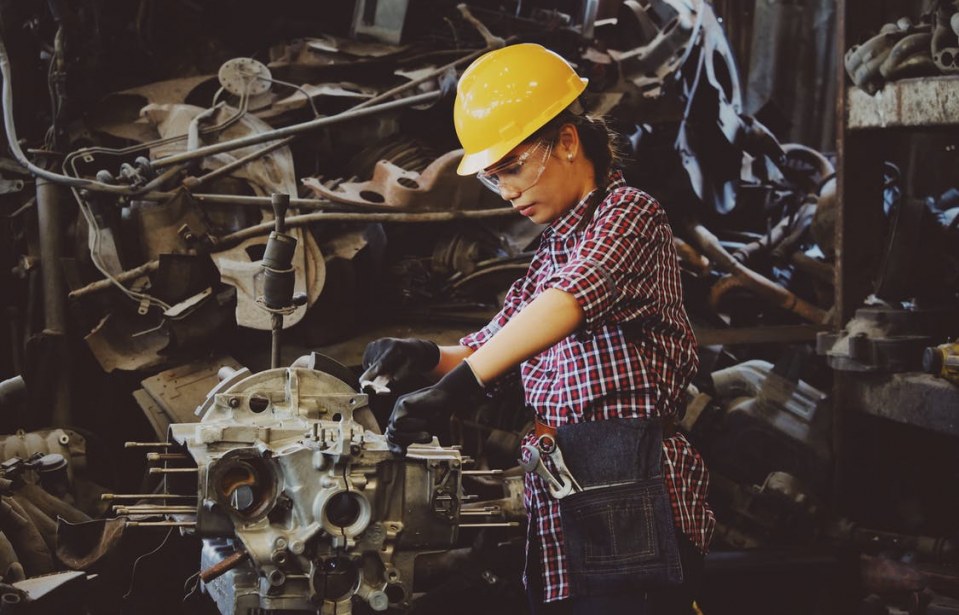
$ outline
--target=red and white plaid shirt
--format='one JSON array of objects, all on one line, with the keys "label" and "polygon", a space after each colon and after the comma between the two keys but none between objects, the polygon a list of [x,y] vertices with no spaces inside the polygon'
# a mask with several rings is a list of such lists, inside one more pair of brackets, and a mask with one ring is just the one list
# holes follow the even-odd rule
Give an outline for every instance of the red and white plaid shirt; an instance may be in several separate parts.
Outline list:
[{"label": "red and white plaid shirt", "polygon": [[[591,217],[589,196],[545,229],[526,276],[516,281],[508,292],[502,309],[485,328],[462,339],[459,343],[475,350],[483,345],[519,311],[547,288],[555,288],[573,294],[585,312],[585,326],[540,354],[522,363],[520,371],[526,401],[533,409],[538,420],[553,427],[590,420],[672,416],[698,366],[695,340],[683,305],[678,262],[667,217],[657,202],[644,192],[627,186],[620,173],[613,173],[606,195]],[[681,433],[664,438],[664,474],[676,525],[705,553],[716,521],[706,501],[708,474],[701,457]],[[569,597],[569,580],[558,504],[539,475],[526,474],[525,505],[530,518],[529,539],[539,541],[545,603]],[[533,441],[532,433],[523,442]]]}]

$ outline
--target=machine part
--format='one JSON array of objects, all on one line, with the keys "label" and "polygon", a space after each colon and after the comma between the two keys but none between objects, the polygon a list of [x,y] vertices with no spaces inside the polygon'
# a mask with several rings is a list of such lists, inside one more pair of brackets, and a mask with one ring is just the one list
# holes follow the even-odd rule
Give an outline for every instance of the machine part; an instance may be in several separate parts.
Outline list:
[{"label": "machine part", "polygon": [[189,363],[166,370],[141,381],[142,388],[132,394],[159,438],[165,438],[170,424],[194,422],[198,420],[194,413],[204,400],[209,392],[220,383],[219,373],[223,370],[231,370],[230,376],[237,370],[241,370],[242,366],[230,357],[218,357],[209,360]]},{"label": "machine part", "polygon": [[315,119],[304,123],[271,130],[263,133],[250,135],[211,145],[200,147],[192,151],[167,156],[152,163],[154,168],[161,168],[255,145],[307,132],[338,123],[378,114],[387,111],[429,103],[441,97],[442,92],[428,92],[384,103],[369,106],[359,110],[349,110],[333,116]]},{"label": "machine part", "polygon": [[18,376],[0,381],[0,409],[13,404],[25,398],[27,389],[25,382],[22,376]]},{"label": "machine part", "polygon": [[[721,245],[717,237],[702,225],[696,224],[689,231],[698,248],[717,268],[730,274],[727,284],[733,284],[749,289],[773,304],[790,311],[813,323],[821,324],[826,322],[828,313],[797,296],[788,290],[743,265]],[[711,292],[719,297],[725,290],[717,283]]]},{"label": "machine part", "polygon": [[74,431],[65,429],[53,429],[30,432],[20,431],[13,435],[0,436],[0,460],[7,460],[17,458],[25,460],[35,456],[54,455],[60,455],[67,463],[67,474],[71,482],[74,478],[76,473],[86,470],[86,440],[82,435]]},{"label": "machine part", "polygon": [[946,343],[938,346],[928,347],[923,351],[922,363],[923,371],[947,380],[955,384],[959,385],[959,343]]},{"label": "machine part", "polygon": [[[220,272],[222,281],[237,288],[236,320],[238,325],[268,331],[272,326],[272,317],[256,307],[256,298],[260,296],[267,277],[259,263],[258,255],[263,253],[267,242],[261,239],[252,239],[228,251],[220,251],[212,257]],[[261,154],[258,159],[236,170],[234,175],[251,183],[255,191],[261,194],[296,192],[292,155],[287,147]],[[325,272],[324,262],[315,241],[310,234],[297,230],[288,234],[296,240],[297,248],[292,262],[295,292],[305,294],[309,304],[314,303],[321,291]],[[163,106],[149,105],[142,113],[156,125],[161,137],[171,138],[185,133],[188,125],[202,112],[198,108],[186,106]],[[237,141],[269,131],[269,126],[255,117],[246,115],[218,134],[221,139],[229,139],[238,136]],[[204,166],[214,169],[236,162],[233,155],[224,155],[204,159]],[[153,155],[158,156],[182,150],[183,144],[177,141],[154,149]],[[291,326],[302,320],[305,310],[300,310],[289,315],[285,324]],[[239,149],[233,154],[240,157],[254,152]]]},{"label": "machine part", "polygon": [[959,0],[939,0],[933,16],[933,33],[931,39],[931,55],[936,67],[946,74],[959,74]]},{"label": "machine part", "polygon": [[382,160],[376,164],[372,179],[367,182],[341,184],[333,191],[314,178],[305,178],[302,182],[320,197],[336,202],[360,207],[386,204],[393,207],[419,211],[442,210],[461,210],[469,208],[482,199],[481,185],[472,178],[462,177],[456,174],[456,168],[462,156],[462,150],[454,150],[434,160],[421,174],[405,170],[389,161]]},{"label": "machine part", "polygon": [[946,309],[912,309],[878,306],[858,308],[855,315],[839,333],[822,332],[817,335],[817,353],[826,357],[831,368],[842,371],[865,372],[897,372],[920,371],[924,349],[941,339],[949,337],[955,327],[952,310]]},{"label": "machine part", "polygon": [[272,79],[271,73],[268,67],[255,59],[242,57],[232,59],[221,65],[218,74],[218,79],[221,85],[226,91],[235,96],[259,96],[269,91]]},{"label": "machine part", "polygon": [[818,492],[828,486],[831,457],[827,395],[805,382],[780,375],[780,369],[765,361],[751,360],[732,367],[712,372],[714,400],[722,404],[724,415],[707,439],[699,445],[712,469],[736,481],[748,484],[762,484],[772,472],[787,472]]},{"label": "machine part", "polygon": [[263,288],[263,295],[257,298],[259,306],[271,315],[272,346],[271,351],[271,368],[279,368],[280,356],[280,338],[283,327],[283,317],[287,314],[292,314],[296,307],[304,305],[308,298],[304,295],[294,297],[295,273],[292,262],[297,243],[296,238],[286,233],[285,217],[289,206],[289,194],[276,193],[272,195],[275,230],[270,234],[261,263],[264,277]]},{"label": "machine part", "polygon": [[[224,614],[248,615],[262,610],[329,610],[348,614],[352,599],[365,601],[375,610],[408,604],[413,592],[413,565],[418,553],[450,548],[456,541],[462,499],[461,476],[462,458],[458,451],[433,444],[411,446],[405,459],[393,456],[371,415],[362,413],[368,399],[338,378],[316,370],[295,367],[250,374],[240,371],[222,374],[227,378],[201,407],[201,423],[170,426],[170,441],[183,446],[196,463],[198,504],[193,514],[167,511],[182,524],[195,523],[195,531],[204,541],[201,569],[228,568],[204,585]],[[235,551],[248,554],[248,560],[220,563]],[[167,484],[185,486],[179,477]]]},{"label": "machine part", "polygon": [[773,545],[794,544],[806,545],[811,537],[815,535],[821,522],[822,507],[803,482],[786,472],[772,472],[763,479],[762,485],[743,485],[732,481],[720,474],[714,474],[715,480],[711,488],[714,494],[711,499],[715,501],[723,521],[717,528],[718,541],[734,548],[753,548]]},{"label": "machine part", "polygon": [[901,29],[895,24],[888,24],[881,29],[879,34],[860,45],[855,45],[845,52],[844,65],[849,76],[856,86],[871,95],[880,89],[884,83],[880,68],[889,56],[894,46],[910,33]]},{"label": "machine part", "polygon": [[886,418],[896,422],[915,426],[942,434],[959,435],[959,421],[954,410],[959,406],[959,387],[949,381],[927,374],[911,372],[890,374],[852,373],[844,375],[844,386],[848,391],[848,407],[857,411]]},{"label": "machine part", "polygon": [[664,94],[664,81],[681,66],[693,45],[703,6],[701,2],[682,0],[659,0],[645,1],[627,0],[620,5],[617,20],[617,48],[608,50],[610,57],[620,65],[622,74],[647,98],[656,98]]}]

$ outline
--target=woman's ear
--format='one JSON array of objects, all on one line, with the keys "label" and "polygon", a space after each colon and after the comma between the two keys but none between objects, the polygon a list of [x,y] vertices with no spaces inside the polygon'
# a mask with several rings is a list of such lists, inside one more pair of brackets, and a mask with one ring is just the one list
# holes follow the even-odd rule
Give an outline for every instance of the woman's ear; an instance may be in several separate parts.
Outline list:
[{"label": "woman's ear", "polygon": [[560,127],[558,135],[557,145],[560,151],[558,153],[561,158],[572,161],[580,152],[580,142],[577,128],[572,123],[567,123]]}]

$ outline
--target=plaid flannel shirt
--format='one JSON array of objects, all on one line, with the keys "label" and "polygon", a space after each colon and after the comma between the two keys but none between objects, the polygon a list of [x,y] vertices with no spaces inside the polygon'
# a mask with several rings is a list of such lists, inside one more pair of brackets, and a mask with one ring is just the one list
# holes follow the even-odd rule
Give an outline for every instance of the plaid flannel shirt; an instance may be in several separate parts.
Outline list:
[{"label": "plaid flannel shirt", "polygon": [[[460,340],[460,344],[476,350],[497,333],[514,315],[546,289],[555,288],[573,294],[585,313],[585,325],[578,331],[519,366],[526,401],[540,421],[554,427],[589,420],[660,417],[673,414],[698,366],[695,340],[684,309],[677,257],[665,213],[652,197],[626,185],[620,173],[613,173],[605,197],[592,214],[589,196],[545,229],[526,276],[513,283],[501,310],[486,327]],[[705,553],[716,521],[706,501],[708,473],[699,454],[681,433],[663,438],[664,475],[676,526]],[[569,586],[558,501],[551,497],[543,480],[535,474],[526,474],[525,502],[530,521],[527,539],[539,541],[545,603],[569,597]],[[530,433],[523,443],[533,441]]]}]

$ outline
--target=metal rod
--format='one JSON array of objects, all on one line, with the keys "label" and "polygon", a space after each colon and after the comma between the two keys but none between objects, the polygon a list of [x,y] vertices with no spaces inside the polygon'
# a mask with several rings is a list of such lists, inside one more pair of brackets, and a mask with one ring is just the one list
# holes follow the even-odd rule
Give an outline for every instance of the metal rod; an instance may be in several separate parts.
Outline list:
[{"label": "metal rod", "polygon": [[271,368],[275,369],[280,366],[281,338],[281,334],[283,326],[283,314],[273,313],[271,315]]},{"label": "metal rod", "polygon": [[174,445],[169,442],[128,442],[123,443],[125,448],[145,447],[168,447]]},{"label": "metal rod", "polygon": [[[290,228],[316,223],[331,222],[386,222],[409,223],[443,222],[467,219],[481,219],[517,215],[512,207],[499,207],[494,209],[466,211],[415,213],[317,213],[296,215],[286,218],[286,226]],[[213,251],[221,251],[232,247],[248,239],[267,234],[275,228],[272,222],[263,223],[220,237]]]},{"label": "metal rod", "polygon": [[442,92],[436,91],[407,97],[358,110],[349,110],[339,114],[269,131],[203,147],[190,151],[155,160],[152,164],[155,169],[216,154],[299,134],[345,121],[365,117],[383,112],[434,101],[442,96]]},{"label": "metal rod", "polygon": [[[113,277],[118,282],[124,282],[129,281],[158,270],[159,266],[159,260],[154,260],[129,270],[119,273]],[[106,279],[102,279],[94,282],[70,292],[67,296],[71,299],[76,299],[109,288],[113,287],[113,281]]]},{"label": "metal rod", "polygon": [[199,577],[202,582],[208,583],[244,562],[248,557],[247,551],[238,550],[231,554],[212,566],[200,572]]},{"label": "metal rod", "polygon": [[146,454],[146,459],[149,461],[180,460],[185,460],[190,458],[188,455],[180,453],[161,453],[151,452]]},{"label": "metal rod", "polygon": [[287,137],[235,160],[202,176],[194,178],[189,178],[183,182],[185,187],[190,191],[218,177],[228,174],[237,169],[275,150],[287,145],[293,141],[293,137]]},{"label": "metal rod", "polygon": [[142,514],[196,514],[196,508],[185,506],[125,506],[117,505],[112,508],[119,515]]},{"label": "metal rod", "polygon": [[[471,61],[495,47],[487,46],[438,68],[423,76],[404,83],[390,90],[384,92],[351,108],[354,111],[368,107],[381,101],[442,75],[451,69]],[[507,41],[515,40],[516,37],[510,37]]]},{"label": "metal rod", "polygon": [[195,499],[197,495],[173,494],[111,494],[108,493],[100,495],[100,501],[120,500],[133,499],[133,500],[146,499],[177,499],[190,498]]},{"label": "metal rod", "polygon": [[127,527],[194,527],[198,524],[194,521],[184,522],[186,521],[163,521],[149,522],[127,521],[126,524]]},{"label": "metal rod", "polygon": [[162,474],[185,473],[194,473],[198,472],[198,468],[172,468],[154,467],[149,469],[149,474]]},{"label": "metal rod", "polygon": [[462,470],[461,473],[463,475],[486,476],[491,476],[504,474],[502,469],[492,469],[490,470]]},{"label": "metal rod", "polygon": [[459,528],[472,528],[495,527],[518,527],[520,522],[501,522],[499,523],[486,523],[464,524],[459,524]]}]

